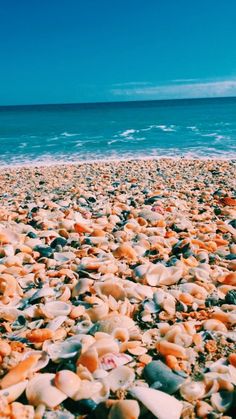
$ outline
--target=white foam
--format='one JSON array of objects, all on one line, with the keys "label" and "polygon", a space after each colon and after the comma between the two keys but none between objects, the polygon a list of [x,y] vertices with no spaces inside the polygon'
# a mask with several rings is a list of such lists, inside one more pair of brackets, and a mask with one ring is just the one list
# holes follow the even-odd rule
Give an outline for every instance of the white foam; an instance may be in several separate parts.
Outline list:
[{"label": "white foam", "polygon": [[72,133],[64,132],[60,134],[61,136],[70,137],[81,135],[78,133]]}]

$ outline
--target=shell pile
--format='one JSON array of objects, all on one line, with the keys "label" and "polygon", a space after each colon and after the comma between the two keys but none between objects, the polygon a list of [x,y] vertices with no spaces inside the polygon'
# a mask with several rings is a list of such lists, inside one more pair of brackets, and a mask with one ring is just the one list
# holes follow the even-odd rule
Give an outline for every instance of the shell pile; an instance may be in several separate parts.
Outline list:
[{"label": "shell pile", "polygon": [[153,160],[10,169],[0,172],[0,391],[0,417],[8,419],[71,419],[76,418],[105,419],[151,419],[236,418],[236,218],[235,161],[164,160],[160,161]]}]

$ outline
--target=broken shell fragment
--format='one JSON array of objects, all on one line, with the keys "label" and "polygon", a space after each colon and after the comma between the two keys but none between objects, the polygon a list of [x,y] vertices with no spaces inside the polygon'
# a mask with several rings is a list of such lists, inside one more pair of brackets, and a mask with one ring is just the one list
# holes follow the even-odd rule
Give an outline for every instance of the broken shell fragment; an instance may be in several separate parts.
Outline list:
[{"label": "broken shell fragment", "polygon": [[28,382],[26,389],[26,395],[28,402],[34,406],[37,406],[41,404],[45,405],[50,408],[53,408],[63,402],[67,398],[66,394],[62,392],[56,387],[54,385],[55,374],[46,373],[44,374],[38,374]]},{"label": "broken shell fragment", "polygon": [[154,389],[139,386],[129,389],[129,393],[136,399],[142,403],[156,418],[161,419],[180,419],[183,406],[182,403],[175,398],[161,391]]},{"label": "broken shell fragment", "polygon": [[78,392],[79,388],[80,388],[81,382],[80,378],[73,372],[69,370],[62,370],[55,374],[54,382],[55,386],[69,397],[73,399],[74,395]]},{"label": "broken shell fragment", "polygon": [[119,389],[125,389],[129,387],[133,382],[135,378],[135,376],[134,371],[130,368],[125,366],[121,366],[112,370],[104,379],[104,380],[114,393],[116,391]]},{"label": "broken shell fragment", "polygon": [[4,389],[5,390],[0,390],[0,397],[4,395],[7,399],[8,403],[12,403],[14,401],[18,399],[25,390],[28,382],[28,380],[24,380],[24,381],[18,383]]}]

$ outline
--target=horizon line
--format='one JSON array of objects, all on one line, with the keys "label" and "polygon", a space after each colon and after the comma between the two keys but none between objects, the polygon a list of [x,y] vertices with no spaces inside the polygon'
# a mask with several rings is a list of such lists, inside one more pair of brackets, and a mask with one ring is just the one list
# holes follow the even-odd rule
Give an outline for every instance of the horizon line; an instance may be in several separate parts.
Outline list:
[{"label": "horizon line", "polygon": [[236,99],[236,96],[212,96],[210,97],[204,97],[182,98],[176,98],[170,99],[172,98],[160,99],[150,99],[128,100],[124,100],[116,101],[118,100],[109,101],[105,101],[83,102],[69,102],[47,103],[42,103],[22,104],[16,104],[0,105],[0,110],[3,108],[9,108],[32,107],[47,107],[60,106],[83,105],[101,105],[118,104],[135,103],[158,102],[179,102],[186,101],[213,100]]}]

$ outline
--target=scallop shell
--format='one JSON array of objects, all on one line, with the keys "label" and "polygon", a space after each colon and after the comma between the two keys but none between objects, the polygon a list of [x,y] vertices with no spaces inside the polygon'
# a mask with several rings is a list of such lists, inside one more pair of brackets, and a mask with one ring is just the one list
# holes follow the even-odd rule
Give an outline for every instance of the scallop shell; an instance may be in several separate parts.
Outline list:
[{"label": "scallop shell", "polygon": [[161,391],[154,389],[138,386],[129,390],[129,392],[133,397],[141,402],[156,418],[161,419],[180,419],[183,406],[182,403],[173,397]]},{"label": "scallop shell", "polygon": [[99,330],[106,333],[110,334],[117,328],[125,328],[130,329],[135,326],[134,322],[130,317],[122,315],[112,314],[102,319],[99,323]]},{"label": "scallop shell", "polygon": [[41,404],[45,405],[50,408],[53,408],[63,402],[67,398],[66,394],[62,392],[56,387],[54,385],[55,374],[46,373],[44,374],[38,374],[28,382],[26,389],[26,396],[30,404],[37,406]]}]

